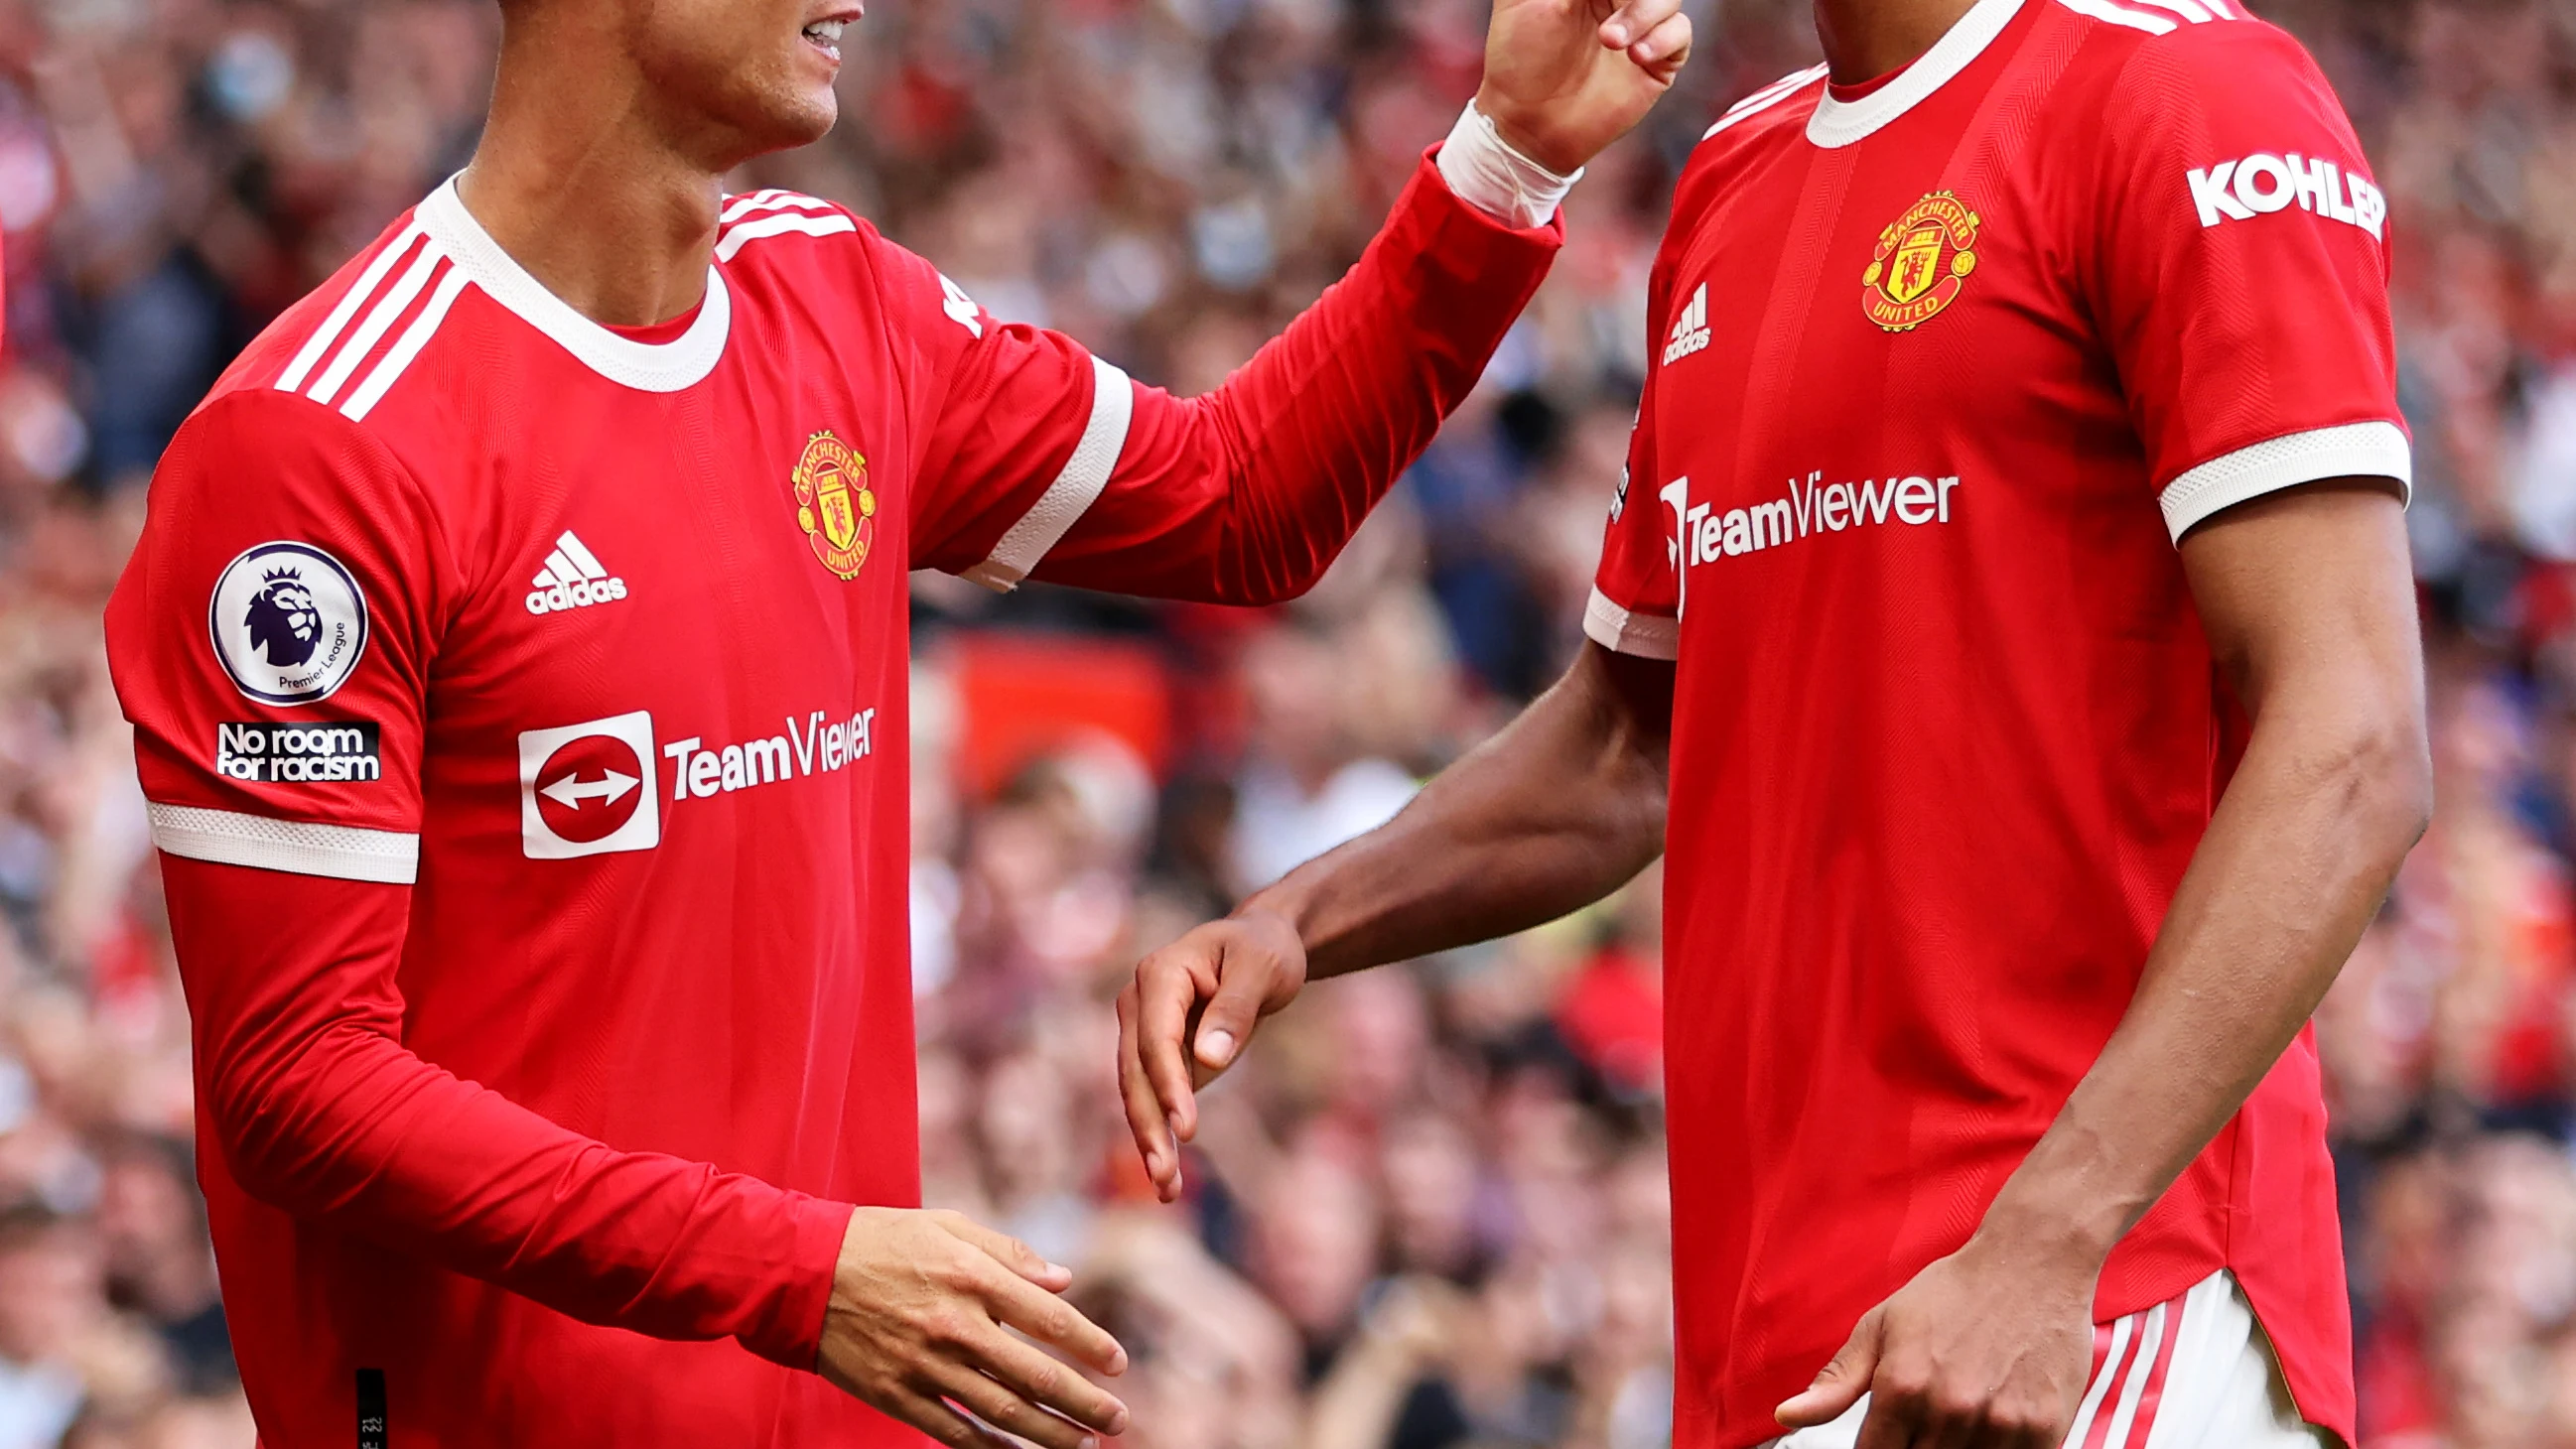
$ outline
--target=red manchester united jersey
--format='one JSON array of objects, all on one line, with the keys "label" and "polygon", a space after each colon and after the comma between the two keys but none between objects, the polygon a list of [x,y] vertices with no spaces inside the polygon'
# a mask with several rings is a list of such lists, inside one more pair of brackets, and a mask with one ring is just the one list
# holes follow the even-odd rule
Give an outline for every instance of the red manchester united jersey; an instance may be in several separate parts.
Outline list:
[{"label": "red manchester united jersey", "polygon": [[[1772,1407],[1809,1382],[1866,1310],[1965,1239],[2112,1033],[2224,781],[2226,701],[2175,550],[2196,523],[2262,492],[2347,474],[2407,480],[2410,453],[2393,398],[2385,202],[2327,83],[2293,39],[2222,0],[1982,0],[1926,55],[1883,83],[1838,94],[1813,70],[1754,94],[1712,127],[1687,169],[1650,289],[1657,352],[1587,624],[1605,647],[1679,661],[1669,837],[1667,1018],[1680,1349],[1679,1444],[1728,1449],[1773,1437]],[[2272,1336],[2303,1414],[2351,1437],[2349,1334],[2314,1049],[2304,1037],[2108,1262],[2096,1306],[2105,1320],[2166,1300],[2223,1266],[2235,1270]]]},{"label": "red manchester united jersey", "polygon": [[196,1021],[202,1173],[243,1376],[267,1445],[844,1445],[919,1442],[809,1373],[849,1204],[917,1201],[911,988],[907,961],[906,570],[932,566],[1005,586],[1028,573],[1142,593],[1251,603],[1308,583],[1472,381],[1553,255],[1554,232],[1512,230],[1456,199],[1427,164],[1356,271],[1215,395],[1184,401],[1136,384],[1061,336],[1003,323],[837,205],[770,191],[726,204],[700,308],[661,329],[604,329],[545,291],[442,188],[252,347],[185,426],[153,482],[149,522],[107,620]]}]

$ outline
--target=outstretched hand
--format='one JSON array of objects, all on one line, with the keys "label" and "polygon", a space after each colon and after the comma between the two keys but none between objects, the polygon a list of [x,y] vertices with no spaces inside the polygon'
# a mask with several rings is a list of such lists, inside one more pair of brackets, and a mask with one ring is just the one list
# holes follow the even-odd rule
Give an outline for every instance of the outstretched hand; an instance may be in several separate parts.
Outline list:
[{"label": "outstretched hand", "polygon": [[1637,124],[1670,86],[1690,53],[1693,32],[1679,0],[1495,0],[1487,43],[1484,78],[1475,102],[1506,142],[1554,172],[1571,173]]},{"label": "outstretched hand", "polygon": [[1252,912],[1201,926],[1143,961],[1116,1003],[1120,1030],[1119,1074],[1124,1110],[1145,1166],[1163,1202],[1175,1201],[1182,1189],[1179,1144],[1194,1139],[1198,1123],[1195,1091],[1236,1061],[1261,1018],[1288,1005],[1305,983],[1307,954],[1294,928],[1282,917]]}]

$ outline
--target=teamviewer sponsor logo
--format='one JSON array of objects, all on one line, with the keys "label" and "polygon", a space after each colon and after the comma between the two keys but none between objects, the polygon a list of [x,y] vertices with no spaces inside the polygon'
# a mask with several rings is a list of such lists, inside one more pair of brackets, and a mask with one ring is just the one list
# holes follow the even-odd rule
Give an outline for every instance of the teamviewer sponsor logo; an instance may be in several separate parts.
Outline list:
[{"label": "teamviewer sponsor logo", "polygon": [[569,529],[559,536],[525,599],[526,610],[536,616],[620,600],[628,595],[623,579],[610,576],[600,562]]},{"label": "teamviewer sponsor logo", "polygon": [[532,859],[569,859],[604,853],[647,850],[659,845],[660,814],[654,800],[656,786],[654,735],[649,711],[636,712],[564,727],[525,731],[518,735],[524,855]]},{"label": "teamviewer sponsor logo", "polygon": [[1674,321],[1662,357],[1663,364],[1668,367],[1681,358],[1705,349],[1710,343],[1711,335],[1707,320],[1707,288],[1704,281],[1696,287],[1691,297]]},{"label": "teamviewer sponsor logo", "polygon": [[231,780],[266,784],[374,782],[381,779],[380,730],[377,722],[348,720],[290,724],[236,722],[219,724],[215,760],[217,773]]},{"label": "teamviewer sponsor logo", "polygon": [[2323,158],[2258,153],[2187,173],[2187,182],[2202,228],[2284,211],[2294,203],[2302,210],[2364,230],[2374,238],[2381,238],[2387,213],[2386,197],[2371,182]]},{"label": "teamviewer sponsor logo", "polygon": [[1778,498],[1720,510],[1712,501],[1691,502],[1689,478],[1676,479],[1658,491],[1674,525],[1666,546],[1686,605],[1690,569],[1870,525],[1940,526],[1950,524],[1960,477],[1916,475],[1826,483],[1820,470],[1802,479],[1787,479],[1785,493]]},{"label": "teamviewer sponsor logo", "polygon": [[822,710],[811,711],[802,721],[789,715],[780,734],[709,748],[695,736],[664,746],[661,754],[673,762],[672,800],[676,802],[839,770],[873,755],[873,706],[841,718],[831,718]]},{"label": "teamviewer sponsor logo", "polygon": [[784,717],[778,734],[712,746],[695,734],[656,749],[653,722],[646,710],[567,727],[521,732],[519,739],[524,854],[533,859],[566,859],[607,852],[647,850],[660,844],[660,805],[655,799],[657,758],[671,761],[673,817],[685,802],[842,772],[873,756],[874,706],[849,712],[818,710]]}]

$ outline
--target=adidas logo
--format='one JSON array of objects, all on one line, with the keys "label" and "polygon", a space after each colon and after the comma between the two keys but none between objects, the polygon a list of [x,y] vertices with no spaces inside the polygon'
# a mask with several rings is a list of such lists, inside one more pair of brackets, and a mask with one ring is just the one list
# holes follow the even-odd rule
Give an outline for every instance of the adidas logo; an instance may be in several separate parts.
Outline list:
[{"label": "adidas logo", "polygon": [[1706,348],[1711,340],[1706,311],[1706,286],[1704,282],[1696,287],[1689,301],[1676,318],[1662,356],[1663,365],[1669,366],[1678,360]]},{"label": "adidas logo", "polygon": [[532,579],[533,590],[525,597],[525,607],[534,616],[623,599],[628,593],[622,578],[609,577],[601,564],[573,533],[567,530],[559,536],[543,567]]}]

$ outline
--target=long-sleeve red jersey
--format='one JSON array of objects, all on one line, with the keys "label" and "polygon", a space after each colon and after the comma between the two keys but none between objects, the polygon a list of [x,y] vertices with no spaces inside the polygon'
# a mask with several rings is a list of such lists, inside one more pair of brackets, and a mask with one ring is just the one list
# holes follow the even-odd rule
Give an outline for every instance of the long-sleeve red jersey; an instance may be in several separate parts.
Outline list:
[{"label": "long-sleeve red jersey", "polygon": [[444,187],[258,340],[187,423],[154,477],[148,525],[107,617],[116,687],[131,719],[196,1032],[202,1175],[244,1380],[267,1446],[889,1444],[912,1439],[809,1372],[849,1205],[916,1202],[914,1067],[907,945],[906,570],[937,567],[1005,587],[1026,575],[1172,597],[1258,603],[1306,587],[1469,387],[1552,258],[1555,229],[1515,230],[1456,198],[1427,162],[1356,269],[1215,394],[1185,401],[1137,384],[1061,335],[1003,323],[840,206],[774,191],[727,204],[701,307],[682,325],[631,333],[590,323],[521,270]]}]

